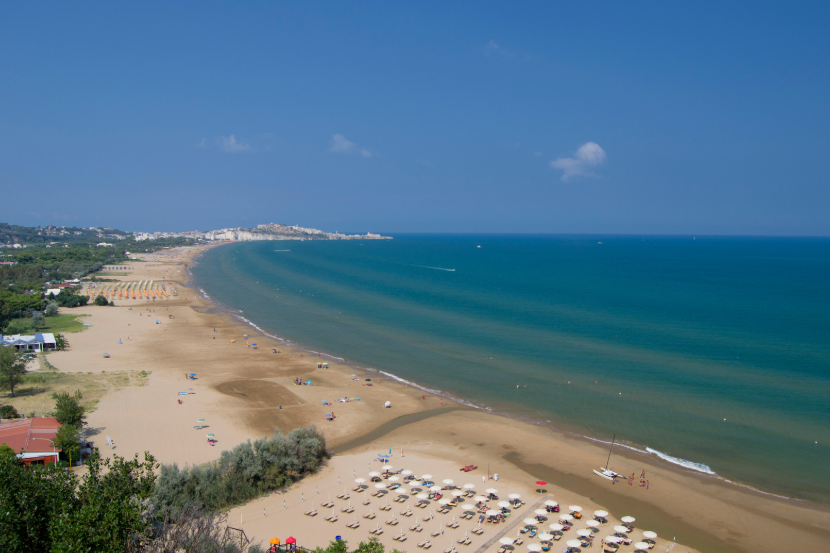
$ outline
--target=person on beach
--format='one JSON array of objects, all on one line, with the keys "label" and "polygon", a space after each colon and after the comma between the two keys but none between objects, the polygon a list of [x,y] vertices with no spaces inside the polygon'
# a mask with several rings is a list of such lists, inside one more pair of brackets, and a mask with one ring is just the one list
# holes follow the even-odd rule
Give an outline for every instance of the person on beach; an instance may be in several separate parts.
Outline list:
[{"label": "person on beach", "polygon": [[634,474],[632,474],[628,479],[628,483],[631,487],[632,483],[634,477]]},{"label": "person on beach", "polygon": [[645,487],[647,491],[649,487],[649,482],[647,479],[645,482]]}]

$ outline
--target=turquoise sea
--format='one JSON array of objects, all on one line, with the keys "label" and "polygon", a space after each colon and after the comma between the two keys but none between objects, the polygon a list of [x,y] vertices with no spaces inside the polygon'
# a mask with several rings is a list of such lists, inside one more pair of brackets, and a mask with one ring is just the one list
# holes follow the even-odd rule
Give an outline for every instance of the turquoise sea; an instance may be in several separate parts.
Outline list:
[{"label": "turquoise sea", "polygon": [[225,245],[207,251],[193,269],[195,281],[211,298],[270,333],[361,366],[377,369],[478,406],[533,419],[604,441],[615,433],[627,446],[650,450],[666,460],[778,494],[830,504],[830,299],[830,239],[812,239],[407,235],[388,241],[247,242]]}]

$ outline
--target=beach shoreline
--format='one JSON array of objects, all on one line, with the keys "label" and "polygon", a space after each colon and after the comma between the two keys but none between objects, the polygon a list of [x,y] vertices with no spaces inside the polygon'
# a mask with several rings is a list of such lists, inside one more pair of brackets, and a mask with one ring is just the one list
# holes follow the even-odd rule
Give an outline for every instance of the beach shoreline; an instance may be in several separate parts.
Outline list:
[{"label": "beach shoreline", "polygon": [[[830,541],[830,511],[826,506],[767,495],[763,492],[631,451],[615,452],[621,472],[645,468],[651,479],[652,490],[600,482],[590,472],[604,463],[608,450],[584,436],[572,436],[545,425],[457,403],[455,399],[409,385],[384,371],[353,367],[331,354],[305,357],[307,351],[242,319],[198,289],[188,269],[173,279],[172,268],[181,264],[193,265],[204,248],[178,250],[138,268],[146,272],[166,270],[183,294],[151,306],[175,311],[174,317],[160,324],[167,333],[154,326],[143,329],[139,344],[125,357],[151,369],[150,385],[145,389],[124,389],[103,398],[90,420],[105,435],[119,428],[118,449],[101,453],[138,453],[152,443],[153,425],[165,424],[179,414],[165,402],[155,405],[160,415],[147,423],[146,435],[129,429],[142,407],[139,401],[132,411],[118,408],[144,392],[146,401],[177,389],[182,368],[199,366],[198,399],[185,402],[208,400],[198,410],[222,416],[220,448],[204,448],[190,431],[177,430],[171,441],[179,440],[181,447],[157,455],[162,462],[201,463],[216,457],[219,451],[278,427],[284,431],[296,426],[315,423],[324,430],[331,449],[356,442],[349,454],[376,449],[416,448],[425,456],[456,448],[476,451],[475,458],[497,458],[517,483],[529,474],[538,479],[546,471],[555,477],[557,494],[572,495],[571,489],[586,490],[582,502],[644,511],[637,519],[664,536],[674,527],[683,526],[677,543],[702,551],[772,551],[796,542],[806,549]],[[57,353],[52,363],[66,371],[90,362],[90,352],[83,353],[80,344],[68,355]],[[319,405],[325,397],[348,397],[357,390],[364,399],[336,405],[337,421],[326,423]],[[254,333],[262,336],[256,350],[240,350],[231,342],[220,351],[217,339]],[[132,300],[107,313],[112,320],[136,320],[129,307],[147,308],[147,302]],[[103,312],[95,308],[85,308],[92,316],[89,341],[101,330],[94,319]],[[270,398],[299,399],[296,406],[274,408]],[[310,375],[315,385],[291,387],[292,380]],[[318,359],[327,359],[332,368],[324,372],[311,365]],[[195,322],[187,331],[181,330],[178,316]],[[228,369],[235,359],[245,359],[244,366]],[[286,350],[284,355],[268,357],[270,349]],[[393,409],[383,409],[381,400],[392,400]],[[407,422],[403,417],[420,414],[425,417]],[[175,358],[175,363],[167,363],[162,351]],[[194,329],[206,339],[196,344]],[[267,387],[266,399],[254,396]],[[364,387],[366,378],[373,378],[372,387]],[[388,424],[387,432],[371,434]],[[208,343],[211,326],[216,334]],[[355,381],[359,370],[362,382]]]},{"label": "beach shoreline", "polygon": [[[588,435],[560,421],[540,419],[522,415],[501,409],[497,410],[456,394],[413,380],[401,377],[383,368],[370,367],[348,360],[333,353],[322,352],[296,341],[280,336],[274,331],[259,326],[257,322],[244,317],[240,311],[210,296],[198,282],[197,278],[190,269],[197,263],[206,250],[194,256],[191,264],[186,271],[189,277],[187,284],[198,291],[209,300],[216,310],[238,320],[242,324],[248,326],[263,337],[275,340],[298,351],[320,356],[328,361],[337,362],[353,370],[358,370],[385,376],[398,382],[455,403],[496,416],[506,417],[521,422],[549,429],[563,438],[581,440],[599,447],[611,447],[611,442],[595,436]],[[806,499],[796,498],[758,488],[746,483],[721,476],[706,465],[690,460],[673,457],[669,454],[633,442],[617,440],[613,446],[624,450],[615,449],[614,456],[620,455],[635,460],[647,460],[668,470],[675,470],[688,475],[693,475],[705,480],[709,478],[721,483],[736,486],[748,492],[830,512],[830,505],[825,504]]]}]

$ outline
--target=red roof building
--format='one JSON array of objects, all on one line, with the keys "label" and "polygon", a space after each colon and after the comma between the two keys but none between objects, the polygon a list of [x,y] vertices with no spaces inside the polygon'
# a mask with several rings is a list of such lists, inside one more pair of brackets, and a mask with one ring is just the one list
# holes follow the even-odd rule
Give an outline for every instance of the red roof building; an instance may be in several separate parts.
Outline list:
[{"label": "red roof building", "polygon": [[25,464],[49,464],[58,462],[58,454],[61,450],[54,445],[53,441],[61,424],[54,418],[44,417],[9,421],[0,424],[0,443],[5,443],[17,453],[17,457]]}]

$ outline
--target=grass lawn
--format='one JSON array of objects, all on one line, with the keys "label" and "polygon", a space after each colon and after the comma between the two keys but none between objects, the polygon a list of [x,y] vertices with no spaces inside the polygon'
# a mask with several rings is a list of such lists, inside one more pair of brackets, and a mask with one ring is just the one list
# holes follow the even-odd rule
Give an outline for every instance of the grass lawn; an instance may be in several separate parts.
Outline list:
[{"label": "grass lawn", "polygon": [[79,389],[82,395],[81,403],[88,412],[93,412],[99,400],[105,393],[129,386],[143,386],[147,384],[149,374],[144,371],[107,371],[99,373],[64,373],[48,369],[42,361],[42,353],[39,358],[30,362],[28,367],[31,371],[26,376],[25,382],[18,386],[13,397],[6,391],[0,393],[0,403],[13,405],[20,414],[39,416],[46,415],[54,410],[55,402],[52,394],[63,392],[73,394]]},{"label": "grass lawn", "polygon": [[86,314],[61,313],[53,317],[46,317],[47,326],[38,330],[38,332],[55,333],[71,333],[80,332],[86,329],[81,320],[84,317],[90,316]]}]

